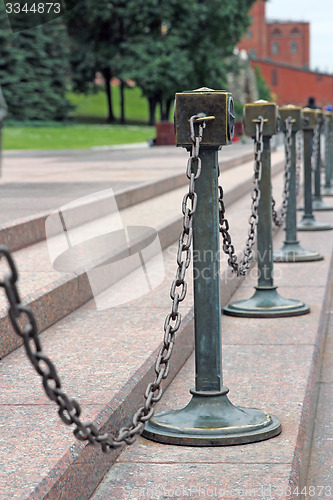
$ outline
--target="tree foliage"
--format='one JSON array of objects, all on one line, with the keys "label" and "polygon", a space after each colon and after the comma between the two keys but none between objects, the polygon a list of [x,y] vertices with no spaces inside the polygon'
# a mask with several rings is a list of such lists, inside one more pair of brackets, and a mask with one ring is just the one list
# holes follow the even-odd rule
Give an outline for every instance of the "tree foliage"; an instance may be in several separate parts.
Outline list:
[{"label": "tree foliage", "polygon": [[232,53],[234,47],[250,23],[248,12],[255,0],[189,0],[185,2],[178,0],[81,0],[77,3],[68,11],[67,19],[68,27],[72,42],[72,60],[74,71],[75,88],[82,90],[87,88],[87,83],[92,81],[96,71],[101,71],[107,80],[106,87],[109,92],[109,80],[113,75],[122,79],[133,78],[149,101],[150,107],[151,123],[154,119],[156,105],[160,104],[162,118],[168,118],[171,101],[176,91],[204,86],[215,88],[222,88],[226,80],[223,59]]},{"label": "tree foliage", "polygon": [[69,68],[67,34],[66,29],[61,19],[56,19],[44,25],[16,33],[12,33],[5,12],[0,8],[0,83],[8,106],[9,118],[17,120],[61,120],[65,118],[70,108],[65,96]]}]

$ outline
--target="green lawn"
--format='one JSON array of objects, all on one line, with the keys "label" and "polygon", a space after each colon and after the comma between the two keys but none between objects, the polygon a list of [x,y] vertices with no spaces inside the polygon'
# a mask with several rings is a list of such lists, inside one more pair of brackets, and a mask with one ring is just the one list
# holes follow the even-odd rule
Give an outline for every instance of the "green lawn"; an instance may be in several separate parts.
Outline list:
[{"label": "green lawn", "polygon": [[[81,123],[105,123],[107,118],[107,104],[106,95],[103,88],[96,93],[87,95],[83,94],[77,94],[70,91],[67,95],[68,100],[76,107],[73,113],[74,120]],[[137,87],[125,89],[125,111],[126,123],[133,124],[133,123],[148,124],[148,103],[146,98],[142,97],[141,90]],[[113,86],[112,90],[113,108],[116,119],[120,118],[120,92],[118,86]]]},{"label": "green lawn", "polygon": [[25,126],[23,127],[13,126],[3,128],[3,149],[9,150],[16,149],[72,149],[89,148],[95,146],[115,145],[139,142],[143,142],[155,136],[155,127],[127,125],[123,126],[119,125],[90,125],[75,125],[53,126],[44,127],[40,126],[36,127]]},{"label": "green lawn", "polygon": [[[107,111],[105,92],[101,89],[97,93],[86,95],[69,92],[67,98],[75,107],[72,116],[73,123],[61,124],[62,123],[32,124],[27,123],[21,125],[17,123],[7,125],[5,120],[3,131],[3,149],[70,149],[89,148],[94,146],[117,145],[139,142],[144,142],[155,136],[155,128],[147,126],[148,118],[148,107],[146,99],[142,97],[140,89],[136,88],[126,88],[125,93],[125,108],[127,125],[106,125]],[[113,87],[112,91],[114,107],[114,111],[116,118],[120,116],[120,96],[118,87]]]}]

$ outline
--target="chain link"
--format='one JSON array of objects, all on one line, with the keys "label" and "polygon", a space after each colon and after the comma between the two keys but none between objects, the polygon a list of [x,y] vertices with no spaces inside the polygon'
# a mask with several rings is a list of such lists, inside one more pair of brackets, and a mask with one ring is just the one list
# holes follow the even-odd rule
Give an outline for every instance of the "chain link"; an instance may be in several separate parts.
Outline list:
[{"label": "chain link", "polygon": [[260,195],[260,190],[259,183],[261,179],[262,171],[262,162],[261,158],[263,150],[263,136],[264,118],[259,115],[256,125],[255,152],[254,172],[253,181],[254,186],[252,190],[251,197],[252,201],[251,206],[251,214],[249,218],[249,222],[248,237],[246,242],[242,260],[239,263],[237,257],[231,238],[229,231],[229,223],[225,216],[225,207],[223,199],[223,190],[222,186],[218,186],[219,192],[219,218],[220,232],[222,236],[222,248],[225,254],[228,255],[228,264],[231,268],[238,276],[245,275],[250,266],[250,262],[254,260],[253,246],[256,240],[256,228],[258,221],[258,210]]},{"label": "chain link", "polygon": [[330,123],[327,116],[326,118],[325,116],[324,128],[325,148],[325,167],[327,170],[330,159],[329,160],[330,152],[330,146],[329,142],[330,130]]},{"label": "chain link", "polygon": [[[52,362],[42,351],[36,320],[31,310],[22,304],[17,288],[18,274],[14,261],[7,247],[0,245],[0,257],[5,257],[10,272],[5,275],[3,282],[0,278],[0,286],[4,288],[9,302],[9,317],[14,330],[23,340],[27,356],[37,372],[42,378],[42,382],[46,395],[59,406],[58,415],[66,425],[75,425],[74,435],[78,440],[100,445],[103,452],[106,453],[115,448],[134,443],[136,436],[142,432],[145,424],[153,415],[155,404],[161,399],[163,391],[161,384],[163,379],[167,378],[169,371],[169,364],[175,341],[175,336],[181,325],[181,315],[178,309],[180,304],[185,298],[187,290],[185,275],[191,261],[191,247],[193,231],[193,219],[197,204],[197,195],[195,191],[195,181],[200,176],[201,168],[201,160],[199,156],[199,149],[206,123],[202,121],[198,126],[198,135],[195,134],[194,127],[197,115],[191,117],[190,124],[191,138],[193,143],[192,152],[187,164],[186,174],[189,180],[189,191],[184,197],[182,205],[183,219],[183,227],[180,235],[177,256],[177,269],[175,278],[172,283],[170,291],[172,302],[171,312],[167,314],[164,325],[164,339],[155,364],[155,380],[149,383],[144,394],[145,402],[135,413],[130,426],[121,428],[117,435],[109,433],[101,434],[93,423],[85,423],[80,419],[81,407],[76,400],[68,397],[62,389],[61,383],[55,367]],[[26,319],[24,328],[21,320],[24,316]]]},{"label": "chain link", "polygon": [[298,196],[300,188],[301,180],[301,174],[303,162],[303,141],[304,139],[302,130],[299,130],[296,134],[296,177],[295,184],[296,196]]},{"label": "chain link", "polygon": [[292,137],[292,125],[293,121],[291,117],[288,117],[285,121],[286,128],[285,141],[285,151],[286,159],[284,175],[284,185],[282,207],[278,213],[275,209],[276,202],[272,195],[271,197],[272,201],[272,215],[273,221],[276,226],[281,227],[284,223],[287,211],[289,192],[290,175],[291,165],[291,159]]},{"label": "chain link", "polygon": [[314,132],[313,143],[313,152],[311,158],[311,162],[312,172],[315,172],[316,170],[317,163],[319,150],[320,132],[320,130],[321,126],[319,122],[317,122]]}]

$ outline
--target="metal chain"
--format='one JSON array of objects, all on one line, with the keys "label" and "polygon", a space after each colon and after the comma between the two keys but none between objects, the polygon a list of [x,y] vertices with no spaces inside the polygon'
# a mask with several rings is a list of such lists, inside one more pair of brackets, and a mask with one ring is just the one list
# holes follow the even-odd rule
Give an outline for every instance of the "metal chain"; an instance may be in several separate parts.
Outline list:
[{"label": "metal chain", "polygon": [[228,255],[228,264],[231,268],[238,276],[245,275],[250,266],[250,262],[255,259],[252,248],[256,240],[256,228],[258,221],[258,210],[260,195],[259,183],[261,179],[262,171],[262,162],[261,157],[263,150],[263,134],[264,118],[260,115],[256,123],[255,156],[253,182],[254,186],[252,190],[251,197],[252,201],[251,206],[251,214],[249,218],[249,222],[248,237],[246,242],[242,260],[239,263],[238,261],[229,231],[229,223],[225,216],[225,207],[223,199],[223,190],[222,186],[218,186],[219,192],[219,227],[223,242],[222,247],[224,253]]},{"label": "metal chain", "polygon": [[316,171],[317,162],[319,150],[320,132],[320,125],[318,121],[317,123],[314,131],[313,144],[313,150],[311,160],[312,172]]},{"label": "metal chain", "polygon": [[296,177],[295,184],[296,196],[298,196],[300,188],[301,178],[301,174],[303,162],[303,132],[304,131],[300,130],[296,133]]},{"label": "metal chain", "polygon": [[279,227],[283,225],[286,216],[287,210],[289,191],[290,176],[291,164],[291,158],[292,136],[292,125],[293,121],[291,117],[288,117],[285,121],[286,128],[285,141],[285,151],[286,159],[284,175],[284,185],[282,206],[279,213],[274,209],[276,204],[275,199],[271,195],[272,203],[272,216],[274,224]]},{"label": "metal chain", "polygon": [[325,167],[326,169],[329,162],[330,149],[329,140],[330,129],[330,125],[329,121],[327,117],[325,117],[324,133],[325,141]]},{"label": "metal chain", "polygon": [[[100,445],[103,452],[106,453],[115,448],[134,443],[137,435],[143,431],[144,425],[153,415],[155,405],[161,398],[163,391],[161,386],[162,380],[168,376],[169,370],[169,364],[175,341],[175,336],[181,325],[181,315],[178,310],[180,302],[184,301],[187,291],[187,284],[185,280],[185,275],[191,261],[191,249],[193,230],[193,219],[197,204],[197,195],[195,191],[195,182],[201,171],[201,160],[199,156],[199,148],[206,122],[200,122],[197,136],[194,131],[194,125],[197,115],[190,118],[190,127],[192,144],[192,152],[187,165],[186,174],[189,180],[189,190],[182,202],[183,226],[180,236],[177,257],[178,268],[170,290],[170,296],[172,300],[171,312],[167,314],[164,325],[164,339],[155,364],[155,380],[148,384],[145,393],[145,404],[136,411],[130,426],[121,428],[116,436],[110,433],[100,434],[95,424],[82,422],[80,418],[82,408],[76,400],[67,396],[61,388],[61,383],[55,367],[51,360],[43,353],[38,334],[36,319],[30,308],[22,304],[17,288],[18,274],[14,261],[7,247],[0,245],[0,258],[4,256],[10,270],[0,282],[0,286],[4,288],[9,302],[9,317],[14,330],[23,340],[26,353],[37,373],[41,376],[44,389],[47,396],[58,404],[58,415],[66,425],[75,425],[74,435],[78,440]],[[26,318],[26,325],[22,327],[22,318]]]}]

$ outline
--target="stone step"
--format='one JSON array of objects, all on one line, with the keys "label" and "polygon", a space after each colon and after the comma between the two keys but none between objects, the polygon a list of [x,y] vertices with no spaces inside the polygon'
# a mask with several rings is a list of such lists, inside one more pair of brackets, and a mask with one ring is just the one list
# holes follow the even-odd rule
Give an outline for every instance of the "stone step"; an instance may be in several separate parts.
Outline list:
[{"label": "stone step", "polygon": [[[52,265],[48,249],[59,246],[63,251],[66,247],[65,234],[60,232],[61,225],[57,213],[48,226],[52,226],[51,234],[60,233],[53,238],[35,244],[15,252],[14,257],[20,273],[19,289],[23,303],[29,305],[38,318],[39,332],[43,330],[79,307],[93,297],[92,287],[83,268],[75,268],[75,264],[66,265],[58,260],[54,262],[55,269]],[[181,225],[181,202],[187,188],[182,187],[130,206],[117,213],[113,197],[102,195],[102,201],[111,214],[77,227],[77,215],[83,208],[70,206],[69,212],[64,212],[65,219],[69,221],[69,237],[74,241],[81,241],[97,235],[104,235],[113,232],[105,230],[105,226],[118,229],[122,226],[138,227],[134,238],[135,244],[144,247],[153,233],[157,231],[162,249],[167,247],[178,238]],[[223,173],[222,180],[227,204],[231,203],[251,189],[252,162],[248,162]],[[22,344],[22,339],[13,333],[7,314],[5,297],[0,296],[0,328],[2,332],[0,339],[0,357],[2,358]],[[124,240],[124,232],[117,231],[118,239],[111,237],[101,243],[102,251],[109,242],[114,246],[112,256],[113,260],[120,258],[123,251],[122,244],[127,247],[128,253],[133,245]],[[108,273],[107,278],[115,281],[126,275],[129,269],[120,265],[112,274]],[[272,163],[274,172],[279,172],[283,166],[281,160],[282,152],[273,153]],[[103,272],[94,278],[94,283],[103,279]],[[80,253],[83,247],[77,247]],[[54,242],[59,237],[60,243]],[[96,248],[94,242],[92,252]],[[105,286],[111,283],[106,282]]]},{"label": "stone step", "polygon": [[[59,177],[48,179],[53,182],[43,183],[45,176],[44,170],[41,180],[33,170],[24,185],[15,181],[10,176],[8,182],[4,182],[12,172],[4,176],[0,185],[0,192],[2,199],[0,209],[5,213],[11,214],[11,210],[15,210],[14,214],[30,213],[33,206],[33,213],[7,221],[3,214],[0,219],[0,244],[7,245],[12,252],[45,239],[45,221],[52,211],[49,209],[41,211],[41,207],[46,205],[55,208],[81,196],[108,189],[113,189],[116,202],[119,210],[121,210],[171,191],[185,185],[187,181],[184,171],[184,165],[186,160],[185,151],[172,148],[165,157],[171,156],[172,168],[165,168],[165,159],[160,158],[160,152],[155,153],[155,171],[149,170],[151,179],[146,180],[147,176],[139,176],[138,181],[132,180],[116,171],[112,170],[114,179],[96,183],[88,182],[80,184],[85,172],[74,172],[70,178],[74,184],[68,182],[60,183]],[[71,209],[78,225],[90,221],[105,214],[109,208],[108,203],[100,194],[98,197],[88,197],[82,204],[81,211],[74,207]],[[225,171],[252,160],[253,153],[247,144],[242,148],[236,148],[236,152],[227,149],[227,153],[220,154],[220,168]],[[15,154],[10,155],[8,151],[4,159],[17,161]],[[98,162],[98,154],[94,153],[90,161]],[[47,156],[48,160],[47,168],[50,169],[53,165],[51,160]],[[119,167],[120,173],[125,169],[121,161]],[[34,195],[43,200],[39,203],[34,199]],[[50,193],[47,198],[43,191]],[[113,162],[117,165],[117,155]],[[55,171],[59,172],[58,164]],[[129,163],[133,162],[130,156]],[[85,153],[88,158],[90,153]],[[115,180],[120,176],[120,181]],[[138,169],[142,169],[139,163]],[[45,196],[47,201],[43,202]]]},{"label": "stone step", "polygon": [[[51,358],[57,368],[66,394],[77,399],[83,407],[83,421],[93,421],[99,429],[115,432],[123,425],[128,423],[135,410],[142,404],[145,387],[153,377],[155,359],[162,339],[164,319],[170,310],[171,303],[169,295],[170,284],[175,274],[177,245],[167,246],[164,252],[165,279],[154,290],[135,299],[105,310],[97,310],[94,301],[90,301],[50,327],[41,336],[43,352]],[[119,454],[119,449],[106,456],[99,449],[75,440],[70,429],[66,428],[59,419],[55,405],[47,399],[21,347],[4,358],[0,364],[0,382],[3,389],[0,398],[3,431],[0,438],[0,455],[5,466],[0,469],[0,482],[1,498],[58,499],[84,499],[90,496]],[[244,191],[245,172],[237,171],[226,191],[227,216],[230,221],[232,238],[237,249],[243,248],[247,232],[250,201],[249,193],[236,197],[236,190]],[[193,303],[191,287],[191,274],[189,269],[188,278],[188,295],[180,308],[183,320],[181,329],[177,335],[176,349],[172,359],[171,372],[167,384],[176,375],[193,350]],[[224,305],[242,281],[231,275],[226,266],[224,257],[221,284]],[[138,283],[142,283],[137,269],[117,283],[112,290],[114,297],[118,297]],[[278,193],[282,191],[282,172],[273,179]],[[54,306],[53,301],[45,305],[46,309]],[[221,177],[226,189],[227,177]],[[115,494],[105,498],[121,498]],[[237,198],[231,203],[232,196]],[[244,169],[251,169],[249,164]]]}]

